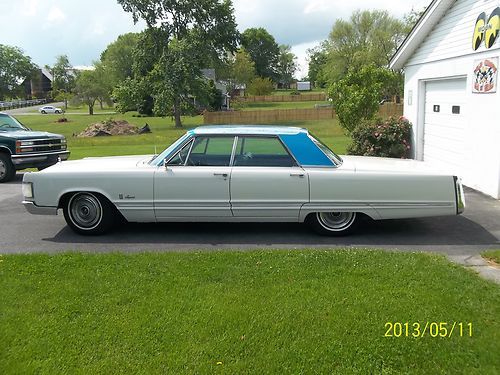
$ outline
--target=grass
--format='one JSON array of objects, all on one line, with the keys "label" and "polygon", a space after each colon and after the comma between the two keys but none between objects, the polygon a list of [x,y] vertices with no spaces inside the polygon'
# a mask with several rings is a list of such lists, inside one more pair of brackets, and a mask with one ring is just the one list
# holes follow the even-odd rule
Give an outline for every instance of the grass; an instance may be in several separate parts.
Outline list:
[{"label": "grass", "polygon": [[241,110],[245,111],[254,110],[263,110],[286,109],[302,109],[315,108],[315,104],[319,104],[324,105],[329,103],[324,101],[314,102],[310,101],[308,102],[264,102],[266,103],[254,102],[256,103],[250,102],[246,103],[242,106]]},{"label": "grass", "polygon": [[[7,255],[0,257],[0,322],[2,337],[0,344],[0,373],[93,373],[176,373],[269,373],[289,374],[306,373],[464,373],[491,374],[500,372],[500,288],[439,256],[356,250],[330,251],[289,250],[280,251],[113,254]],[[456,334],[449,338],[384,337],[386,322],[461,322],[474,324],[472,337]]]},{"label": "grass", "polygon": [[490,250],[482,253],[482,257],[495,263],[500,266],[500,250]]},{"label": "grass", "polygon": [[[312,90],[308,91],[300,91],[300,95],[312,95],[316,94],[325,93],[327,89],[323,88],[313,88]],[[277,89],[279,90],[274,90],[271,95],[290,95],[290,93],[295,91],[296,90],[288,89]]]},{"label": "grass", "polygon": [[[62,123],[55,122],[61,116],[49,115],[17,115],[16,118],[32,129],[57,133],[65,135],[68,140],[68,146],[71,151],[71,160],[92,156],[106,156],[144,154],[154,154],[156,148],[159,153],[183,134],[186,130],[203,124],[203,116],[187,117],[183,118],[184,129],[176,129],[171,118],[151,117],[134,117],[134,112],[123,114],[96,114],[92,116],[83,114],[65,115],[70,122]],[[83,138],[74,137],[91,124],[109,119],[109,118],[126,120],[136,126],[142,126],[147,122],[150,126],[153,133],[143,135]],[[288,122],[280,125],[298,126],[307,128],[339,154],[345,153],[346,147],[349,142],[349,137],[345,136],[336,119],[331,120]]]}]

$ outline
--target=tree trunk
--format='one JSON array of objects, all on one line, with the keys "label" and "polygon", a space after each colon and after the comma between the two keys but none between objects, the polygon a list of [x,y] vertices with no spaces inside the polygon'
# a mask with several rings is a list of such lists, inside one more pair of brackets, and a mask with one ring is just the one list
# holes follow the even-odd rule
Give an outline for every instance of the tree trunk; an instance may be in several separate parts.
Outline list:
[{"label": "tree trunk", "polygon": [[103,99],[99,99],[100,107],[101,110],[105,109],[103,107]]},{"label": "tree trunk", "polygon": [[94,104],[88,104],[89,110],[89,115],[93,115],[94,113]]},{"label": "tree trunk", "polygon": [[174,103],[174,111],[175,127],[177,128],[181,128],[182,126],[181,118],[180,101],[179,99],[176,99]]},{"label": "tree trunk", "polygon": [[67,103],[68,101],[66,97],[64,100],[65,111],[67,111]]}]

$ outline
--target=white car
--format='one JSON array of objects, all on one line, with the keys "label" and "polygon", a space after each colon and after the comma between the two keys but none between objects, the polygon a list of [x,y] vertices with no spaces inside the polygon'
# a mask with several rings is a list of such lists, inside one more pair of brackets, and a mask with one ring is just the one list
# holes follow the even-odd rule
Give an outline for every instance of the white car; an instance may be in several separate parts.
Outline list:
[{"label": "white car", "polygon": [[62,114],[64,111],[60,108],[52,106],[44,106],[38,109],[38,111],[42,114],[50,114],[48,113]]},{"label": "white car", "polygon": [[352,156],[339,157],[304,129],[289,127],[251,126],[204,126],[189,131],[159,155],[89,158],[59,163],[40,172],[24,174],[23,183],[24,205],[29,212],[36,214],[56,214],[61,208],[68,225],[75,231],[82,234],[98,234],[106,232],[122,217],[131,222],[213,221],[224,222],[309,222],[318,233],[329,235],[341,235],[352,231],[361,216],[365,215],[375,220],[461,214],[464,209],[464,197],[461,182],[456,176],[429,170],[422,161]]}]

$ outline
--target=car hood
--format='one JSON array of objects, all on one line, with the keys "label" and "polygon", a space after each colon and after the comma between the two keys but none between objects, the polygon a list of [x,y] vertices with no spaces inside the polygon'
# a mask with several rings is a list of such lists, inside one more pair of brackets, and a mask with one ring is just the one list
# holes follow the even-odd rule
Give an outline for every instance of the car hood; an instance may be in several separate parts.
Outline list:
[{"label": "car hood", "polygon": [[90,157],[78,160],[66,161],[61,162],[40,172],[41,173],[65,173],[74,172],[78,173],[85,172],[103,172],[134,169],[138,167],[144,167],[149,166],[148,162],[152,159],[153,155],[136,155],[132,156],[97,157]]},{"label": "car hood", "polygon": [[54,138],[65,138],[61,135],[47,132],[33,131],[10,131],[6,132],[0,132],[0,136],[3,137],[10,138],[18,140],[37,139]]},{"label": "car hood", "polygon": [[437,169],[425,162],[411,159],[381,158],[383,157],[352,156],[348,155],[346,156],[341,156],[344,162],[341,168],[352,170],[356,172],[373,172],[396,173],[428,174],[451,175],[449,172]]}]

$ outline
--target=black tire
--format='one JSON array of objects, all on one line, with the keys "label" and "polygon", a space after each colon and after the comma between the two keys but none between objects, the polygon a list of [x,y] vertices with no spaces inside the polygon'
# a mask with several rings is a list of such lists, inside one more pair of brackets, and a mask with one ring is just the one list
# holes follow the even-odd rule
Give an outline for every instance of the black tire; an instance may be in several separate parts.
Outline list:
[{"label": "black tire", "polygon": [[14,166],[11,161],[10,157],[11,156],[4,153],[0,153],[0,183],[2,183],[10,181],[15,177],[16,171]]},{"label": "black tire", "polygon": [[46,114],[46,111],[42,110],[41,112],[42,114]]},{"label": "black tire", "polygon": [[55,113],[57,114],[61,114],[62,112],[58,110],[56,110]]},{"label": "black tire", "polygon": [[319,213],[310,214],[307,218],[307,222],[313,229],[313,230],[322,235],[331,236],[342,236],[350,234],[357,228],[361,216],[355,212],[321,212]]},{"label": "black tire", "polygon": [[116,209],[108,200],[99,194],[88,192],[79,192],[74,194],[65,201],[63,205],[63,211],[66,222],[71,229],[77,233],[85,235],[99,235],[108,232],[112,227],[114,223],[114,216]]}]

